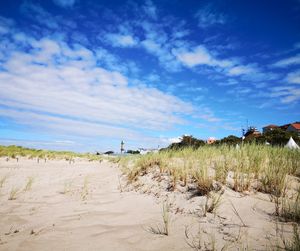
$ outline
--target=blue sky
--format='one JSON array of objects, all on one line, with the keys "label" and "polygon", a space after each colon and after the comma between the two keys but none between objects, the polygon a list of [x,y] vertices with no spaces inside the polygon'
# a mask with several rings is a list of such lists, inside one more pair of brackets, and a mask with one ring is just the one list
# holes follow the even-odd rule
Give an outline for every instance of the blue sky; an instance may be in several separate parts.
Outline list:
[{"label": "blue sky", "polygon": [[300,120],[300,0],[272,0],[182,1],[102,1],[64,0],[42,1],[1,1],[0,11],[0,144],[14,144],[32,147],[84,151],[119,149],[120,140],[124,140],[126,149],[165,146],[177,139],[179,135],[189,134],[202,139],[210,137],[221,138],[230,134],[241,136],[241,127],[245,128],[248,123],[259,128],[268,124],[283,124]]}]

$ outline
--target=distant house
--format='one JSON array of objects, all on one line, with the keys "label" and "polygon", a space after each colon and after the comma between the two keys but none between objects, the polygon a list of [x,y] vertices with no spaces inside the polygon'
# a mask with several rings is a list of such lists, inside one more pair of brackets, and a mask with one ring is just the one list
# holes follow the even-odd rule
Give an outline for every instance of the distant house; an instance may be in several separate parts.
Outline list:
[{"label": "distant house", "polygon": [[158,149],[152,149],[138,148],[138,152],[139,151],[141,155],[144,155],[148,153],[153,153],[158,152]]},{"label": "distant house", "polygon": [[297,132],[300,137],[300,122],[293,122],[295,123],[285,124],[280,126],[274,125],[273,124],[263,127],[263,133],[265,133],[269,131],[271,131],[277,128],[284,130],[282,131]]},{"label": "distant house", "polygon": [[263,133],[265,133],[269,131],[272,131],[274,129],[279,128],[279,126],[272,124],[264,127],[263,128]]},{"label": "distant house", "polygon": [[281,126],[280,125],[280,129],[284,130],[285,132],[287,129],[291,124],[286,124]]},{"label": "distant house", "polygon": [[249,127],[247,131],[244,136],[246,138],[244,139],[248,139],[255,138],[261,136],[261,133],[256,129],[258,128],[253,127]]},{"label": "distant house", "polygon": [[213,137],[209,137],[206,142],[208,144],[212,144],[216,142],[216,139]]},{"label": "distant house", "polygon": [[286,131],[293,132],[297,132],[300,137],[300,122],[296,122],[291,124],[287,127]]}]

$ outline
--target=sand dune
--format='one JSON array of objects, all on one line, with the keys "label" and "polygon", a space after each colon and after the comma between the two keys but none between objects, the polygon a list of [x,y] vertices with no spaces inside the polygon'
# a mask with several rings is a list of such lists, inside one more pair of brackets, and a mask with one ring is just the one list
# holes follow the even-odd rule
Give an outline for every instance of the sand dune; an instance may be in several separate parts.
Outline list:
[{"label": "sand dune", "polygon": [[[250,249],[263,250],[275,244],[271,242],[276,239],[276,223],[272,217],[274,207],[266,195],[256,194],[245,196],[230,190],[225,190],[218,214],[209,214],[205,217],[200,217],[197,213],[200,209],[203,198],[197,197],[188,200],[183,192],[155,195],[150,190],[143,189],[146,194],[128,189],[117,166],[107,161],[100,162],[92,162],[77,159],[74,164],[70,164],[66,161],[50,161],[38,163],[34,160],[24,159],[6,161],[3,157],[0,161],[0,180],[5,177],[0,192],[0,250],[193,250],[188,244],[194,244],[198,239],[198,232],[200,231],[202,247],[207,249],[211,248],[216,241],[216,248],[220,249],[225,246],[228,250],[234,250],[248,246]],[[162,224],[162,202],[167,199],[172,204],[170,216],[170,236],[157,235],[150,232],[149,228]],[[284,224],[281,232],[288,237],[292,232],[290,224]],[[13,200],[9,199],[13,187],[18,190]],[[234,211],[232,205],[238,210],[238,216]]]}]

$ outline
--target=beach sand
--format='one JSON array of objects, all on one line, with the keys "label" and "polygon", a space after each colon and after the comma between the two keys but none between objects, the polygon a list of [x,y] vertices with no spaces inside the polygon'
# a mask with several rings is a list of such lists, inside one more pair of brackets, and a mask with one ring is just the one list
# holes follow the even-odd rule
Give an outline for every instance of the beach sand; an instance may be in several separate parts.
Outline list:
[{"label": "beach sand", "polygon": [[[270,202],[268,196],[260,193],[244,195],[235,192],[229,189],[225,189],[220,206],[216,213],[202,217],[200,213],[204,197],[187,198],[184,193],[177,192],[162,195],[142,186],[140,190],[127,189],[126,182],[117,165],[104,160],[101,163],[78,159],[72,164],[63,160],[36,161],[24,158],[7,160],[0,158],[0,181],[4,179],[0,192],[0,250],[193,250],[189,245],[193,246],[200,242],[203,250],[212,249],[215,244],[217,250],[242,250],[247,247],[252,250],[265,250],[275,245],[279,235],[289,237],[293,231],[290,223],[277,224],[272,214],[274,210],[274,204]],[[152,227],[161,229],[163,225],[162,216],[162,210],[163,200],[171,204],[169,228],[170,232],[168,236],[155,234],[148,230]]]}]

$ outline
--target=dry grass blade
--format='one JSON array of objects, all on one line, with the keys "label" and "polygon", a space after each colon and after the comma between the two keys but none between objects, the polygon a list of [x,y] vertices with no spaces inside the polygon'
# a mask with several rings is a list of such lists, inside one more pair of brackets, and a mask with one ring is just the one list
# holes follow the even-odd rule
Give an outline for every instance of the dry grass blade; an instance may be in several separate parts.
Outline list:
[{"label": "dry grass blade", "polygon": [[59,193],[63,194],[67,194],[71,192],[71,188],[73,183],[73,181],[65,181],[64,184],[64,188],[62,192]]},{"label": "dry grass blade", "polygon": [[16,200],[17,198],[17,193],[19,192],[19,188],[15,187],[13,187],[10,192],[8,199],[9,200]]},{"label": "dry grass blade", "polygon": [[170,232],[170,222],[169,207],[168,203],[164,203],[163,205],[162,214],[163,224],[158,224],[154,227],[150,226],[148,229],[149,232],[155,234],[161,235],[165,235],[168,236]]},{"label": "dry grass blade", "polygon": [[284,249],[287,251],[299,251],[300,249],[300,233],[298,231],[298,227],[299,226],[295,225],[293,227],[293,236],[292,240],[288,241],[284,239],[282,240],[284,245]]},{"label": "dry grass blade", "polygon": [[28,177],[27,182],[25,186],[24,191],[28,191],[31,190],[34,180],[34,177]]},{"label": "dry grass blade", "polygon": [[296,198],[294,199],[282,198],[281,203],[281,207],[280,216],[284,219],[288,221],[292,221],[295,222],[300,223],[300,185],[297,190]]},{"label": "dry grass blade", "polygon": [[3,176],[2,178],[1,176],[0,183],[0,188],[2,188],[4,184],[8,177],[9,176]]},{"label": "dry grass blade", "polygon": [[216,212],[219,207],[221,203],[221,198],[223,194],[223,191],[216,193],[209,193],[206,198],[206,202],[204,208],[204,218],[206,215],[206,213],[216,213]]},{"label": "dry grass blade", "polygon": [[86,200],[88,195],[88,177],[85,177],[83,185],[81,192],[81,198],[82,200]]},{"label": "dry grass blade", "polygon": [[200,226],[198,230],[197,236],[192,235],[189,230],[187,226],[185,228],[185,240],[188,246],[192,248],[194,250],[198,251],[202,250],[202,244],[201,233]]},{"label": "dry grass blade", "polygon": [[238,217],[241,222],[243,227],[247,227],[247,226],[242,219],[236,208],[230,199],[229,201],[233,209],[233,211],[237,217]]}]

